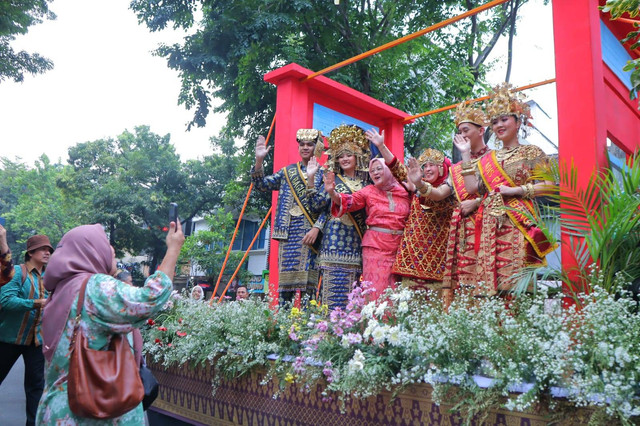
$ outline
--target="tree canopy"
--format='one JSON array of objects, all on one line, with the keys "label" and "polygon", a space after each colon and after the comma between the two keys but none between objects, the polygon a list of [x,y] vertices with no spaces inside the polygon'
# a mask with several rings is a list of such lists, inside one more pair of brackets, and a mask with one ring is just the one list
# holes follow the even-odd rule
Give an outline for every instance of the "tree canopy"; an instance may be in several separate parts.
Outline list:
[{"label": "tree canopy", "polygon": [[[227,132],[252,138],[266,130],[274,114],[275,89],[262,80],[265,73],[292,62],[314,70],[318,70],[483,4],[484,0],[431,0],[420,2],[408,0],[342,1],[337,5],[329,1],[309,0],[249,0],[238,2],[219,0],[132,0],[131,7],[152,32],[169,27],[190,29],[191,33],[179,44],[160,46],[156,53],[167,58],[169,67],[179,71],[182,81],[179,102],[195,112],[190,125],[204,126],[210,110],[228,113]],[[335,80],[409,113],[419,113],[466,98],[481,90],[488,56],[502,34],[513,36],[518,8],[527,0],[511,0],[484,13],[338,70],[327,76]],[[406,128],[405,143],[410,152],[428,146],[443,148],[448,145],[453,125],[448,114],[430,116]],[[218,107],[211,107],[214,96],[222,101]]]},{"label": "tree canopy", "polygon": [[0,1],[0,83],[6,79],[10,79],[16,82],[23,82],[25,73],[37,74],[42,73],[53,68],[53,63],[48,59],[36,53],[29,53],[25,51],[14,51],[10,44],[14,40],[16,35],[26,34],[30,26],[40,23],[44,19],[56,19],[55,14],[49,10],[48,3],[53,0],[24,0],[20,1]]},{"label": "tree canopy", "polygon": [[[180,219],[184,222],[220,209],[232,215],[242,202],[241,192],[245,192],[248,184],[237,177],[237,170],[241,160],[231,139],[215,139],[211,142],[214,153],[201,159],[182,162],[170,141],[170,136],[154,134],[147,126],[138,126],[132,131],[125,131],[117,137],[79,143],[69,149],[68,164],[52,164],[45,155],[31,167],[3,158],[0,170],[0,213],[7,220],[8,239],[14,253],[21,253],[27,238],[37,233],[48,234],[54,246],[66,231],[81,224],[92,223],[103,224],[118,255],[126,253],[148,255],[152,268],[163,257],[165,248],[163,228],[168,224],[168,207],[170,202],[177,202],[180,207]],[[228,215],[220,214],[210,220],[217,241],[226,247],[234,227],[228,227]],[[194,258],[208,267],[217,263],[208,259],[220,257],[201,249]]]}]

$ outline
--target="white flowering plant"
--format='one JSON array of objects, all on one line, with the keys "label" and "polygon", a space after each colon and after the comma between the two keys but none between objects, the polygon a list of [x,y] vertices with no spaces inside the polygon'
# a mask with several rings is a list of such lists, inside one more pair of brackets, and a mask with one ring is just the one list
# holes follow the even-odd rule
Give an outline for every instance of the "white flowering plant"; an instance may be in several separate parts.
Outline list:
[{"label": "white flowering plant", "polygon": [[345,308],[332,310],[313,301],[306,301],[304,310],[290,307],[274,309],[269,301],[227,302],[210,306],[205,302],[177,299],[172,307],[155,319],[145,334],[147,353],[165,364],[216,363],[228,378],[237,377],[256,368],[269,369],[265,380],[277,380],[283,388],[293,383],[303,391],[321,385],[325,398],[369,397],[385,390],[397,392],[412,384],[427,383],[433,386],[435,402],[450,404],[463,415],[467,423],[489,409],[499,407],[520,411],[537,410],[543,406],[551,412],[562,410],[568,400],[573,407],[591,407],[602,415],[620,419],[623,423],[637,421],[640,414],[640,320],[633,299],[614,295],[597,287],[580,302],[580,308],[548,311],[544,291],[532,296],[513,298],[476,298],[460,293],[446,310],[436,294],[400,287],[388,290],[376,301],[368,301],[369,284],[363,283],[354,287]]}]

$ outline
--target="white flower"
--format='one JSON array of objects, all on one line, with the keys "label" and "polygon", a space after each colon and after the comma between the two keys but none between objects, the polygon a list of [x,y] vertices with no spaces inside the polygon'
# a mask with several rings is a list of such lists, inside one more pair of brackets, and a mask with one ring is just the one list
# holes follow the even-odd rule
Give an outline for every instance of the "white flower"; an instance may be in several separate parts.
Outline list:
[{"label": "white flower", "polygon": [[368,318],[372,318],[375,307],[375,303],[374,302],[370,302],[362,308],[361,313],[362,317]]},{"label": "white flower", "polygon": [[348,363],[349,370],[352,372],[363,370],[365,358],[363,353],[362,353],[360,349],[356,350],[353,357]]},{"label": "white flower", "polygon": [[387,334],[389,327],[385,325],[386,326],[381,326],[377,327],[372,331],[371,335],[374,343],[379,344],[384,342],[387,335]]},{"label": "white flower", "polygon": [[387,341],[392,345],[396,346],[400,345],[402,340],[401,338],[402,334],[399,327],[397,326],[393,326],[395,327],[391,327],[388,331],[387,337]]},{"label": "white flower", "polygon": [[385,314],[384,313],[387,307],[387,303],[386,301],[384,302],[378,306],[378,307],[375,311],[375,315],[379,317],[380,317]]},{"label": "white flower", "polygon": [[398,306],[397,310],[399,314],[404,314],[408,312],[409,308],[408,303],[405,301],[401,301],[398,305]]}]

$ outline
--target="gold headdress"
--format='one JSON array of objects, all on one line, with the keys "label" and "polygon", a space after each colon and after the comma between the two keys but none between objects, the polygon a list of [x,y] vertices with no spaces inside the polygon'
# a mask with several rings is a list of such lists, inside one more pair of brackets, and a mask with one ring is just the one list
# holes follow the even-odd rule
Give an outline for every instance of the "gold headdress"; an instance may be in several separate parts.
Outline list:
[{"label": "gold headdress", "polygon": [[472,123],[479,126],[483,127],[487,126],[487,119],[484,111],[480,108],[474,106],[474,103],[468,103],[465,101],[458,105],[454,114],[454,121],[456,128],[462,123]]},{"label": "gold headdress", "polygon": [[486,115],[490,121],[504,115],[514,115],[526,124],[528,120],[532,118],[529,105],[525,101],[525,97],[520,92],[516,92],[511,84],[504,82],[494,88],[490,95],[490,99],[485,105]]},{"label": "gold headdress", "polygon": [[418,161],[421,167],[428,162],[441,166],[444,161],[445,157],[443,153],[435,149],[428,148],[419,156]]},{"label": "gold headdress", "polygon": [[314,151],[314,155],[319,159],[324,150],[324,143],[322,133],[320,130],[314,129],[299,129],[296,134],[296,140],[299,142],[305,141],[306,142],[315,142],[316,145]]},{"label": "gold headdress", "polygon": [[328,138],[328,144],[329,148],[326,153],[330,156],[327,166],[334,171],[339,171],[338,157],[345,152],[349,152],[355,155],[357,160],[356,169],[362,171],[367,171],[370,156],[369,143],[365,136],[365,132],[357,126],[343,124],[333,129]]}]

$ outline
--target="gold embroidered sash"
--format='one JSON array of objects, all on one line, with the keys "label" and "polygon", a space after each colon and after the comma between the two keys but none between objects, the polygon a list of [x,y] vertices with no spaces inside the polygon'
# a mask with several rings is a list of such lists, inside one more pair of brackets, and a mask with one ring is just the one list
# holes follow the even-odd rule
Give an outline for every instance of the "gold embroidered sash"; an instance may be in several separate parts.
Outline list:
[{"label": "gold embroidered sash", "polygon": [[[351,221],[354,225],[359,236],[362,240],[363,236],[364,230],[366,230],[366,214],[364,209],[360,210],[346,213]],[[362,188],[352,188],[344,177],[340,174],[336,174],[336,184],[335,188],[338,193],[351,194]]]},{"label": "gold embroidered sash", "polygon": [[[538,256],[542,258],[555,249],[546,238],[541,230],[531,222],[531,220],[522,212],[529,212],[530,215],[535,216],[535,211],[532,200],[525,199],[517,197],[503,197],[505,206],[512,208],[504,211],[515,225],[523,234],[526,239],[532,246]],[[517,187],[513,181],[500,165],[496,157],[496,151],[492,151],[491,153],[484,156],[478,161],[478,167],[482,178],[486,186],[489,190],[496,191],[502,185]]]},{"label": "gold embroidered sash", "polygon": [[[318,218],[318,214],[313,214],[309,209],[301,200],[301,195],[306,193],[307,182],[305,177],[299,163],[288,165],[284,170],[284,176],[291,190],[292,195],[297,205],[303,213],[311,225],[312,228]],[[317,237],[315,245],[309,248],[317,255],[318,251],[316,246],[321,239]]]}]

